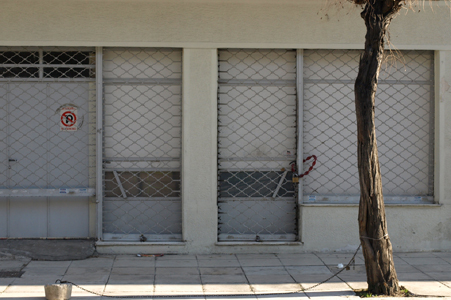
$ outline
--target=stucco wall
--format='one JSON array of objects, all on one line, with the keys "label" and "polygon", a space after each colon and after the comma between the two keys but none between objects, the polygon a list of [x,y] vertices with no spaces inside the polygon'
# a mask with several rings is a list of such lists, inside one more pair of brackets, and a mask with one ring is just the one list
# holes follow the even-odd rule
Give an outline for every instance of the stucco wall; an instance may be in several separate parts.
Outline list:
[{"label": "stucco wall", "polygon": [[[264,0],[189,0],[185,1],[173,0],[73,0],[69,1],[51,0],[3,0],[0,15],[0,42],[5,45],[32,45],[151,46],[191,47],[193,48],[242,47],[313,48],[328,48],[332,45],[337,48],[361,48],[363,44],[364,30],[359,14],[360,10],[349,5],[339,10],[335,6],[325,7],[326,1],[304,0],[280,0],[276,1]],[[418,7],[407,13],[403,10],[393,22],[391,29],[392,44],[399,49],[409,48],[422,49],[450,49],[451,31],[443,29],[451,28],[451,20],[448,7],[439,1],[432,10],[428,7]]]},{"label": "stucco wall", "polygon": [[[141,252],[186,253],[280,252],[331,251],[341,250],[351,251],[358,246],[357,206],[303,206],[301,210],[301,232],[302,242],[286,244],[217,244],[216,171],[217,123],[217,48],[292,48],[296,49],[319,48],[362,48],[364,36],[363,23],[359,16],[359,9],[350,7],[337,11],[332,7],[324,9],[324,1],[270,0],[188,0],[184,1],[168,0],[3,0],[0,12],[0,45],[108,46],[184,47],[183,69],[183,243],[153,245],[149,244],[121,244],[99,243],[98,252],[135,253]],[[391,42],[396,49],[427,49],[436,50],[436,149],[435,160],[436,206],[387,206],[389,232],[395,251],[425,250],[451,250],[451,186],[447,183],[451,182],[451,119],[445,117],[451,113],[451,18],[447,7],[441,2],[432,11],[427,7],[420,13],[403,11],[393,22],[391,29]]]},{"label": "stucco wall", "polygon": [[[449,198],[441,207],[409,206],[386,206],[386,211],[389,235],[392,242],[394,251],[431,251],[438,250],[449,251],[451,248],[451,221],[449,205]],[[303,220],[304,227],[303,234],[304,250],[309,251],[351,251],[359,246],[358,233],[358,206],[350,207],[326,207],[316,206],[306,208]]]}]

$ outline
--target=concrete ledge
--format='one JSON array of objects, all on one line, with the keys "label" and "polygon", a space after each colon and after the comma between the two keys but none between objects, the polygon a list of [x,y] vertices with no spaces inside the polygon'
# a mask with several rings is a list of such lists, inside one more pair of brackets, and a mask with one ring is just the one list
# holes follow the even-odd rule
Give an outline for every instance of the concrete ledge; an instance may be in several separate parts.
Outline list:
[{"label": "concrete ledge", "polygon": [[184,242],[130,242],[102,241],[98,241],[97,243],[96,241],[96,246],[100,247],[105,246],[184,246],[187,244]]},{"label": "concrete ledge", "polygon": [[129,254],[133,255],[140,254],[183,254],[187,253],[185,246],[186,246],[186,242],[129,242],[107,241],[98,241],[96,244],[96,251],[100,254],[105,254],[109,255],[114,254]]},{"label": "concrete ledge", "polygon": [[216,242],[215,245],[218,246],[298,246],[303,245],[303,242]]}]

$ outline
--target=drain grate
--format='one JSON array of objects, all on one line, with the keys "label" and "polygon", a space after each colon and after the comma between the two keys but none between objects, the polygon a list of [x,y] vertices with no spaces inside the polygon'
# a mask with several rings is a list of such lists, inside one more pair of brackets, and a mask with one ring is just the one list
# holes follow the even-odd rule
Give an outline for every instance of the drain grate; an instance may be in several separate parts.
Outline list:
[{"label": "drain grate", "polygon": [[24,272],[22,271],[0,271],[0,278],[20,278]]}]

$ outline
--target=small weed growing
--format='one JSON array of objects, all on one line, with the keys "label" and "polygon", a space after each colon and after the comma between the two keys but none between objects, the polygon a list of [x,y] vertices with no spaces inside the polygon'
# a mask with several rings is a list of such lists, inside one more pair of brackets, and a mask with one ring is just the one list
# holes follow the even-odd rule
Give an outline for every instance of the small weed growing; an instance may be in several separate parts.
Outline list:
[{"label": "small weed growing", "polygon": [[400,287],[400,292],[403,298],[404,297],[415,297],[415,295],[409,291],[403,286]]},{"label": "small weed growing", "polygon": [[374,296],[372,293],[367,290],[362,290],[355,293],[360,297],[363,298],[375,297]]},{"label": "small weed growing", "polygon": [[[366,289],[365,290],[361,290],[355,291],[356,295],[360,297],[361,298],[365,298],[380,297],[377,295],[375,295],[370,292]],[[403,286],[402,287],[401,285],[399,294],[393,297],[415,297],[415,295],[410,292]],[[387,296],[381,295],[381,297],[385,297]]]}]

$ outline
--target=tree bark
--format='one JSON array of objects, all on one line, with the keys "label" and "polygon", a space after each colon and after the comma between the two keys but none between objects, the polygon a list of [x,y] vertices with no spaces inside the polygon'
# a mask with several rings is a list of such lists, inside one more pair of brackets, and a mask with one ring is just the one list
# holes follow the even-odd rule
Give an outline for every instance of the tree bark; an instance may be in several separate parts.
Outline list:
[{"label": "tree bark", "polygon": [[358,143],[358,163],[360,190],[359,218],[358,216],[360,237],[365,263],[369,292],[375,294],[394,295],[399,293],[399,284],[394,265],[392,246],[388,235],[383,196],[380,168],[378,157],[374,117],[375,99],[379,74],[384,54],[384,44],[388,27],[395,14],[401,9],[400,1],[386,0],[368,0],[361,15],[365,22],[366,27],[365,48],[360,58],[359,70],[355,85],[355,100],[357,121]]}]

